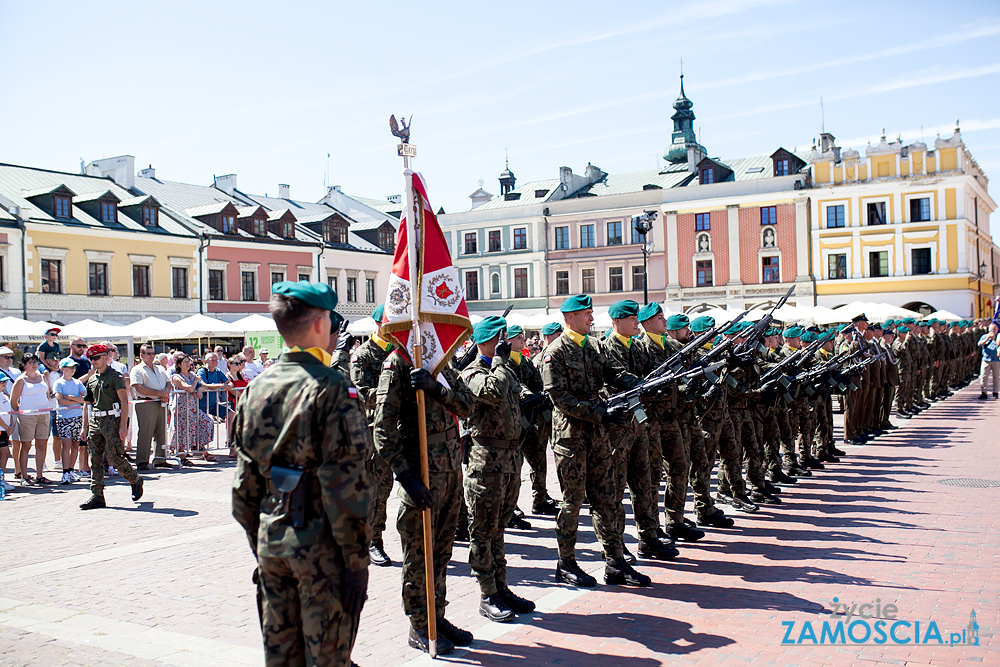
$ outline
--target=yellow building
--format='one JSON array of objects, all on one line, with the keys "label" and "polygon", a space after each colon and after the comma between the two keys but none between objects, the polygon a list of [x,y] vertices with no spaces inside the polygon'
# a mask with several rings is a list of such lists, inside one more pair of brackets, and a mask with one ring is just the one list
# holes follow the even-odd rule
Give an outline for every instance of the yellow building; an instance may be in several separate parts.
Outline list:
[{"label": "yellow building", "polygon": [[196,234],[161,210],[160,204],[151,196],[136,197],[109,178],[71,174],[11,165],[0,165],[0,207],[10,214],[0,219],[0,310],[3,314],[59,322],[72,322],[85,318],[126,323],[151,315],[174,319],[199,312],[197,269],[199,240]]},{"label": "yellow building", "polygon": [[840,150],[831,134],[825,134],[807,157],[811,172],[810,210],[811,254],[818,304],[832,308],[855,300],[884,302],[924,312],[945,309],[960,315],[977,317],[991,314],[988,300],[994,296],[1000,265],[995,264],[997,249],[991,238],[989,219],[997,205],[987,192],[988,180],[966,147],[956,121],[955,133],[948,139],[937,138],[932,149],[920,141],[905,146],[902,141],[887,142],[884,132],[878,145],[867,147],[863,158],[857,150]]}]

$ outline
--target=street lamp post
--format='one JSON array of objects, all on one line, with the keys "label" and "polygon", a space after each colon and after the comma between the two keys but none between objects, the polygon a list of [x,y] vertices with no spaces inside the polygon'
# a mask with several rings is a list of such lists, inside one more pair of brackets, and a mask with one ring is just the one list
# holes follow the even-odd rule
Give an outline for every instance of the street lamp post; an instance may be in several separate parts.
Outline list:
[{"label": "street lamp post", "polygon": [[644,305],[648,304],[648,263],[649,245],[647,242],[647,235],[652,230],[657,211],[646,210],[642,214],[632,216],[631,220],[634,228],[642,237],[643,264],[643,287]]}]

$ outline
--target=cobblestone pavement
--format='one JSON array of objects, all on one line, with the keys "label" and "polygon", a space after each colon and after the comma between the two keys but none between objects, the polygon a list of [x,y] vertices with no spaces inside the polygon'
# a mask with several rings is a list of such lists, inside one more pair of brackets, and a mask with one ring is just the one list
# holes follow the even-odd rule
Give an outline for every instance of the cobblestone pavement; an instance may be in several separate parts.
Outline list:
[{"label": "cobblestone pavement", "polygon": [[[556,585],[553,576],[555,549],[552,520],[532,518],[533,530],[507,532],[513,589],[540,604],[538,612],[511,625],[491,624],[477,614],[478,590],[467,565],[467,547],[458,544],[449,571],[449,619],[474,631],[478,641],[467,651],[456,651],[448,660],[473,664],[657,665],[666,663],[718,665],[845,665],[1000,664],[995,632],[1000,620],[1000,489],[941,484],[956,477],[1000,481],[999,401],[981,402],[971,387],[913,419],[896,421],[902,427],[786,490],[784,504],[752,515],[736,514],[736,528],[712,531],[699,543],[681,545],[681,556],[671,564],[639,563],[655,584],[643,590],[602,586],[585,592]],[[232,465],[221,455],[218,463],[197,462],[195,467],[148,474],[144,500],[132,504],[126,483],[116,476],[106,491],[108,510],[84,513],[76,508],[88,495],[84,484],[15,490],[0,506],[5,558],[0,574],[0,665],[242,666],[263,664],[250,578],[252,559],[244,537],[228,512]],[[836,597],[839,603],[897,605],[899,619],[921,622],[921,640],[934,620],[945,644],[839,645],[781,644],[791,623],[790,639],[797,642],[807,621],[819,636]],[[406,647],[398,564],[372,569],[370,592],[354,657],[362,667],[425,663],[430,660]],[[580,563],[601,578],[600,551],[584,511],[580,536]],[[981,646],[949,645],[950,633],[965,629],[975,609]],[[391,524],[385,539],[391,557],[400,555],[398,538]],[[550,492],[558,498],[558,484],[550,467]],[[524,484],[521,507],[531,507]],[[634,524],[627,542],[635,546]],[[860,625],[852,638],[864,639]]]}]

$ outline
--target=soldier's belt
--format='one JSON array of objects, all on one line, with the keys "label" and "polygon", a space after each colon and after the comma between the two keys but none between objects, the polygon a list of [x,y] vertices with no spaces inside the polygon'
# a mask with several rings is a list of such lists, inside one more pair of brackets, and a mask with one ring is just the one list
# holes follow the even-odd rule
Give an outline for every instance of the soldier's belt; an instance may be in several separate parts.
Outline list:
[{"label": "soldier's belt", "polygon": [[571,392],[571,395],[578,400],[595,401],[600,399],[598,392]]},{"label": "soldier's belt", "polygon": [[458,429],[453,427],[442,433],[427,434],[427,444],[432,445],[441,444],[453,439],[457,440],[459,436]]},{"label": "soldier's belt", "polygon": [[501,449],[518,449],[518,441],[514,440],[498,439],[480,437],[476,436],[472,436],[472,442],[479,445],[489,447]]},{"label": "soldier's belt", "polygon": [[91,414],[94,417],[117,416],[120,416],[120,411],[112,410],[106,411],[92,411]]}]

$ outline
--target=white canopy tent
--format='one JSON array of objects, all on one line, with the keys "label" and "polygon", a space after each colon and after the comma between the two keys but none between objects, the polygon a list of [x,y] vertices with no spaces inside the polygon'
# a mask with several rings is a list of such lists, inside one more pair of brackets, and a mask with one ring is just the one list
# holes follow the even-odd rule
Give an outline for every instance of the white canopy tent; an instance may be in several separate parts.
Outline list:
[{"label": "white canopy tent", "polygon": [[5,317],[0,319],[0,340],[10,341],[33,340],[35,336],[40,343],[44,338],[44,332],[51,327],[58,326],[46,321],[33,322],[15,317]]},{"label": "white canopy tent", "polygon": [[171,340],[213,338],[225,338],[242,336],[246,330],[224,321],[200,314],[196,314],[173,323],[163,331],[150,336],[150,340]]},{"label": "white canopy tent", "polygon": [[946,321],[952,321],[965,319],[949,311],[943,309],[935,312],[925,317],[918,315],[916,316],[920,319],[936,319]]},{"label": "white canopy tent", "polygon": [[132,336],[137,340],[149,340],[152,335],[166,330],[175,323],[154,316],[150,316],[143,319],[125,326],[124,330],[127,334]]},{"label": "white canopy tent", "polygon": [[81,337],[90,342],[112,338],[116,336],[128,336],[130,335],[124,326],[104,322],[100,322],[89,319],[85,319],[69,324],[63,329],[62,333],[72,337]]},{"label": "white canopy tent", "polygon": [[252,314],[230,323],[230,326],[243,332],[254,331],[277,331],[276,325],[271,317],[258,314]]}]

